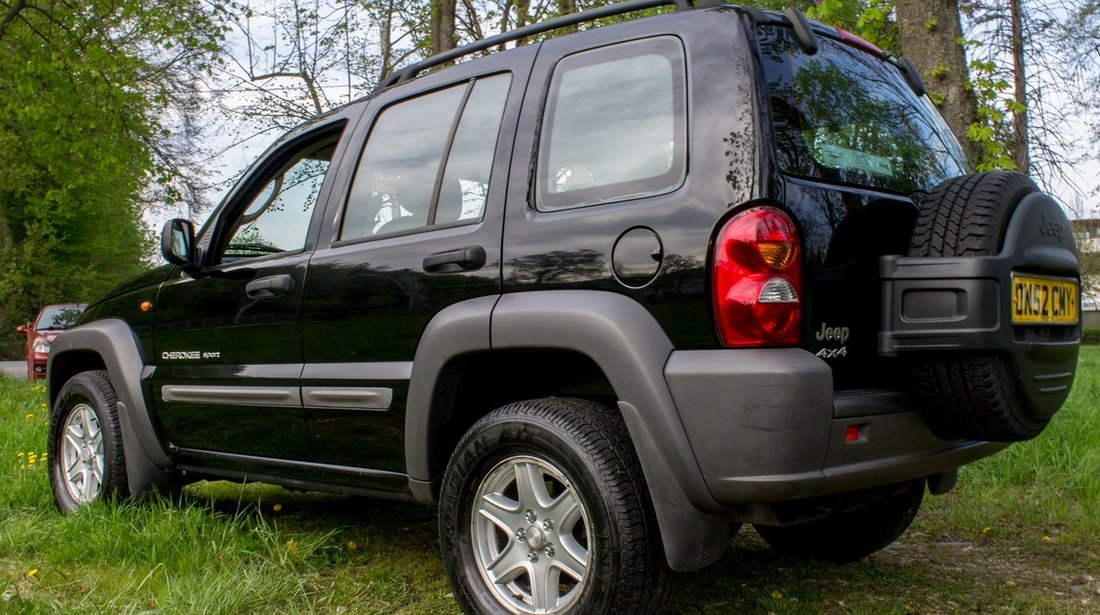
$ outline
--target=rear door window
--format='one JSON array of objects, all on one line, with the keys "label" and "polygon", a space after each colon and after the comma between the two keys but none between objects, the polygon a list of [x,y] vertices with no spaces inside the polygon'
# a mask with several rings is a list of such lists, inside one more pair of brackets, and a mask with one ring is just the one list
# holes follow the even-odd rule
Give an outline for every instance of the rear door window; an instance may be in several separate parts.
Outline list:
[{"label": "rear door window", "polygon": [[352,240],[412,231],[435,225],[472,223],[482,219],[494,153],[510,81],[510,75],[495,75],[451,87],[397,103],[382,111],[370,133],[353,182],[340,233],[340,240]]}]

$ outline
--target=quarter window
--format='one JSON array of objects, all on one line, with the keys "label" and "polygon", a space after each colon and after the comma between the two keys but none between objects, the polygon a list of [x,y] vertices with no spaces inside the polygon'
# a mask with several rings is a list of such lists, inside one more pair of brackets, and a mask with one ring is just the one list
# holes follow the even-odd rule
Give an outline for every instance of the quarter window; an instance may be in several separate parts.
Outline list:
[{"label": "quarter window", "polygon": [[538,209],[558,210],[665,193],[674,190],[682,183],[686,168],[686,127],[683,47],[674,37],[660,37],[601,48],[568,56],[558,63],[551,82],[546,111],[547,123],[540,145],[538,176]]},{"label": "quarter window", "polygon": [[442,90],[402,102],[385,109],[376,121],[359,164],[346,208],[339,239],[350,240],[404,232],[432,225],[472,223],[480,220],[484,212],[496,143],[510,80],[509,75],[498,75]]}]

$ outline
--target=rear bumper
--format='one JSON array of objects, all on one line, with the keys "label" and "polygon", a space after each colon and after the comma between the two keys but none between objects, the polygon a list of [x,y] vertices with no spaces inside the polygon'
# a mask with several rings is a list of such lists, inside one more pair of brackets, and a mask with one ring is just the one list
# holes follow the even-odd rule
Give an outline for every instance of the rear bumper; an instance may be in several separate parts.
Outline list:
[{"label": "rear bumper", "polygon": [[[737,350],[679,351],[672,353],[665,369],[666,380],[706,485],[717,502],[725,506],[795,500],[895,483],[948,471],[1002,449],[1005,444],[939,440],[928,429],[920,411],[900,394],[882,391],[833,394],[831,369],[824,361],[801,349],[751,349]],[[858,427],[858,437],[850,440],[848,433]]]}]

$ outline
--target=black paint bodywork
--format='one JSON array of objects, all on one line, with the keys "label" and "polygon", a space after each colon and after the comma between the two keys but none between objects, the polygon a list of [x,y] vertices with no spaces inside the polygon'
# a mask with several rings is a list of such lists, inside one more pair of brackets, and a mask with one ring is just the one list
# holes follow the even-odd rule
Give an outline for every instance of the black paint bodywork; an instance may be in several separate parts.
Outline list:
[{"label": "black paint bodywork", "polygon": [[[778,23],[777,15],[720,7],[685,11],[578,32],[482,57],[383,89],[292,131],[265,153],[215,211],[197,237],[197,271],[164,266],[132,282],[86,310],[83,323],[122,322],[132,329],[141,367],[112,377],[140,381],[141,403],[131,404],[171,464],[151,456],[147,471],[186,470],[190,476],[270,481],[296,487],[432,501],[454,443],[475,419],[502,403],[539,395],[582,395],[619,407],[649,482],[669,562],[677,571],[698,568],[721,554],[730,519],[774,521],[759,504],[859,489],[944,472],[997,449],[974,443],[945,446],[928,436],[918,413],[899,398],[901,369],[876,351],[882,322],[879,259],[906,252],[918,209],[907,195],[781,173],[772,143],[771,103],[763,84],[769,77],[759,58],[755,19]],[[534,204],[536,160],[553,70],[566,55],[654,37],[682,44],[686,75],[687,169],[682,185],[666,193],[555,211],[539,211]],[[511,75],[483,217],[475,223],[426,227],[365,240],[338,241],[347,194],[375,119],[392,103],[501,72]],[[731,215],[760,203],[789,211],[802,237],[803,338],[799,348],[722,350],[713,323],[709,265],[716,233]],[[219,254],[235,219],[299,144],[339,138],[302,249],[220,264]],[[861,451],[831,450],[827,443],[879,415],[889,415],[896,433]],[[381,390],[392,396],[386,408],[303,403],[313,390]],[[181,389],[204,394],[203,387],[271,392],[239,403],[196,403],[164,393]],[[836,347],[815,334],[825,326],[850,329],[850,353],[823,361],[813,355]],[[424,260],[455,252],[479,254],[476,266],[431,271]],[[248,295],[249,282],[274,277],[289,278],[284,294],[260,299]],[[747,456],[730,463],[737,437],[758,437]],[[74,350],[61,374],[70,374],[92,349]],[[736,464],[749,476],[720,476]],[[874,395],[842,397],[869,388]]]},{"label": "black paint bodywork", "polygon": [[[853,354],[833,363],[836,388],[865,386],[894,371],[874,355],[875,326],[878,318],[878,283],[872,272],[881,254],[902,254],[912,227],[916,207],[903,196],[787,177],[779,173],[769,144],[768,101],[759,84],[767,77],[757,59],[753,20],[733,7],[670,14],[581,32],[477,59],[389,88],[295,129],[265,153],[213,214],[196,239],[201,271],[191,274],[166,266],[131,282],[88,310],[85,322],[107,317],[121,318],[134,328],[151,371],[145,387],[158,431],[189,467],[232,468],[241,461],[232,455],[255,457],[254,467],[298,479],[394,489],[392,476],[374,482],[348,469],[363,468],[399,474],[406,472],[404,406],[409,382],[374,377],[369,370],[304,370],[306,366],[412,362],[427,323],[443,308],[465,300],[518,292],[580,290],[618,293],[642,304],[677,349],[718,349],[710,303],[708,259],[715,231],[739,208],[759,202],[782,204],[790,210],[803,236],[806,284],[803,347],[813,353],[822,348],[813,335],[822,324],[853,327]],[[551,74],[559,59],[571,54],[653,36],[680,42],[686,62],[688,171],[681,186],[665,194],[561,211],[539,212],[532,204],[534,162]],[[497,145],[485,216],[478,224],[405,233],[376,240],[337,241],[345,197],[374,120],[390,103],[501,71],[511,74],[511,87]],[[283,163],[296,143],[334,133],[341,135],[302,250],[223,264],[215,262],[230,221],[262,185],[265,173]],[[256,405],[210,405],[165,401],[157,391],[170,384],[277,387],[310,386],[392,387],[394,405],[386,412]],[[656,239],[657,267],[642,284],[619,278],[613,270],[617,241],[632,230]],[[485,265],[471,271],[428,273],[421,266],[427,256],[469,246],[485,249]],[[250,300],[243,291],[249,280],[283,274],[294,280],[291,293],[263,301]],[[163,352],[217,352],[217,359],[161,361]],[[335,471],[286,465],[273,471],[263,459],[325,463]],[[140,312],[141,301],[152,301],[154,311]],[[875,241],[859,240],[873,228]]]}]

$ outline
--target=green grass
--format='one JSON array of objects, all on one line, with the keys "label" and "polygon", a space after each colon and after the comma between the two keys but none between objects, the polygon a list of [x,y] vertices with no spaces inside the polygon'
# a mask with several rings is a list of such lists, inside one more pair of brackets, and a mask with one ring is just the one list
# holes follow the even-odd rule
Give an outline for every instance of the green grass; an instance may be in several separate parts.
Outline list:
[{"label": "green grass", "polygon": [[[44,461],[46,421],[43,389],[0,376],[0,613],[457,613],[438,555],[434,512],[431,508],[348,497],[290,492],[272,486],[201,483],[187,488],[182,503],[151,499],[118,505],[96,505],[63,517],[53,508]],[[700,572],[678,575],[670,612],[778,614],[1095,613],[1100,611],[1100,363],[1100,347],[1084,347],[1076,384],[1069,403],[1043,435],[962,470],[959,487],[945,497],[928,498],[917,522],[898,543],[858,564],[840,565],[796,561],[772,554],[750,528],[737,534],[722,561]]]}]

